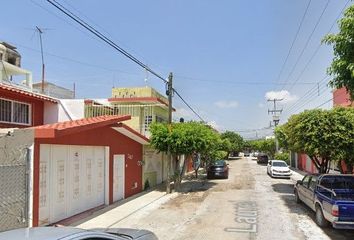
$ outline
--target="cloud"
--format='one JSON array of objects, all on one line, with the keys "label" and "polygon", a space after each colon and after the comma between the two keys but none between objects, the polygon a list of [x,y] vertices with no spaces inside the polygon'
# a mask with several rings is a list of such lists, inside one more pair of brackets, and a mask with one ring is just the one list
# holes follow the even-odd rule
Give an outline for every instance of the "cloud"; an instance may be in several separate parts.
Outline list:
[{"label": "cloud", "polygon": [[210,122],[206,123],[218,131],[222,131],[224,129],[214,121],[208,121]]},{"label": "cloud", "polygon": [[219,108],[235,108],[239,106],[239,103],[236,101],[218,101],[213,104]]},{"label": "cloud", "polygon": [[299,98],[295,95],[290,94],[287,90],[282,90],[280,91],[270,91],[265,94],[265,98],[268,99],[283,99],[282,102],[283,103],[287,103],[295,101]]},{"label": "cloud", "polygon": [[175,113],[174,111],[174,117],[181,118],[181,117],[186,118],[190,118],[194,117],[194,115],[190,110],[183,108],[177,108]]}]

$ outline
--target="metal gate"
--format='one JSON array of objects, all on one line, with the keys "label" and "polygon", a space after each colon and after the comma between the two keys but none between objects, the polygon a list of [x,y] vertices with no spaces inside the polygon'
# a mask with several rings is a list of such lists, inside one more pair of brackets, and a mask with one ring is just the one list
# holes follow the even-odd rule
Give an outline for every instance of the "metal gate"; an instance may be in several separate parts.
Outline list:
[{"label": "metal gate", "polygon": [[0,231],[3,231],[28,226],[28,186],[29,180],[28,174],[29,148],[29,144],[22,143],[24,138],[21,139],[21,133],[18,137],[11,134],[7,134],[5,135],[0,135]]}]

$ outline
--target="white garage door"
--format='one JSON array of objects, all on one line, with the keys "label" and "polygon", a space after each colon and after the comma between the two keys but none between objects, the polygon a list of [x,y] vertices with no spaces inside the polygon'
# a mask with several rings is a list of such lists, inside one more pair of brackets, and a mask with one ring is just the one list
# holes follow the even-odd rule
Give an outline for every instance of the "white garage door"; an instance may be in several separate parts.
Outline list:
[{"label": "white garage door", "polygon": [[104,204],[105,200],[105,148],[97,146],[90,146],[56,145],[40,144],[40,180],[39,213],[39,224],[42,225],[55,222],[100,205]]}]

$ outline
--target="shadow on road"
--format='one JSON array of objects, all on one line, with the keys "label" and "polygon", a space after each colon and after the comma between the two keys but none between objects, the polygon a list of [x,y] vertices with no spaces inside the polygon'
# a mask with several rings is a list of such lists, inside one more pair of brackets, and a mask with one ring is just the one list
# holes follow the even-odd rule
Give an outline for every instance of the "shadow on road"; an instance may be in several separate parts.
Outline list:
[{"label": "shadow on road", "polygon": [[272,187],[274,191],[279,193],[286,194],[291,194],[293,193],[294,185],[295,184],[289,183],[278,183],[276,184],[272,184]]},{"label": "shadow on road", "polygon": [[[288,207],[289,211],[298,215],[305,215],[309,216],[315,223],[315,213],[308,207],[305,204],[301,203],[300,204],[296,203],[295,198],[293,192],[293,184],[277,183],[279,184],[273,184],[272,186],[274,191],[281,193],[280,197],[284,202],[286,207]],[[337,240],[350,240],[354,239],[354,230],[345,230],[335,229],[330,226],[330,227],[322,229],[330,239]]]}]

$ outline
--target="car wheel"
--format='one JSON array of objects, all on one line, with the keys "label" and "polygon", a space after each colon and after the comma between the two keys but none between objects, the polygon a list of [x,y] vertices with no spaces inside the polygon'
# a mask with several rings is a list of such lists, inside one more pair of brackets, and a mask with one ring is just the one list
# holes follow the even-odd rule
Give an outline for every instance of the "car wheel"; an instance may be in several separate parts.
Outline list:
[{"label": "car wheel", "polygon": [[320,206],[316,206],[316,221],[317,225],[323,228],[328,227],[329,223],[324,217],[322,210]]},{"label": "car wheel", "polygon": [[297,190],[294,191],[295,199],[296,203],[301,203],[301,199],[299,197]]}]

